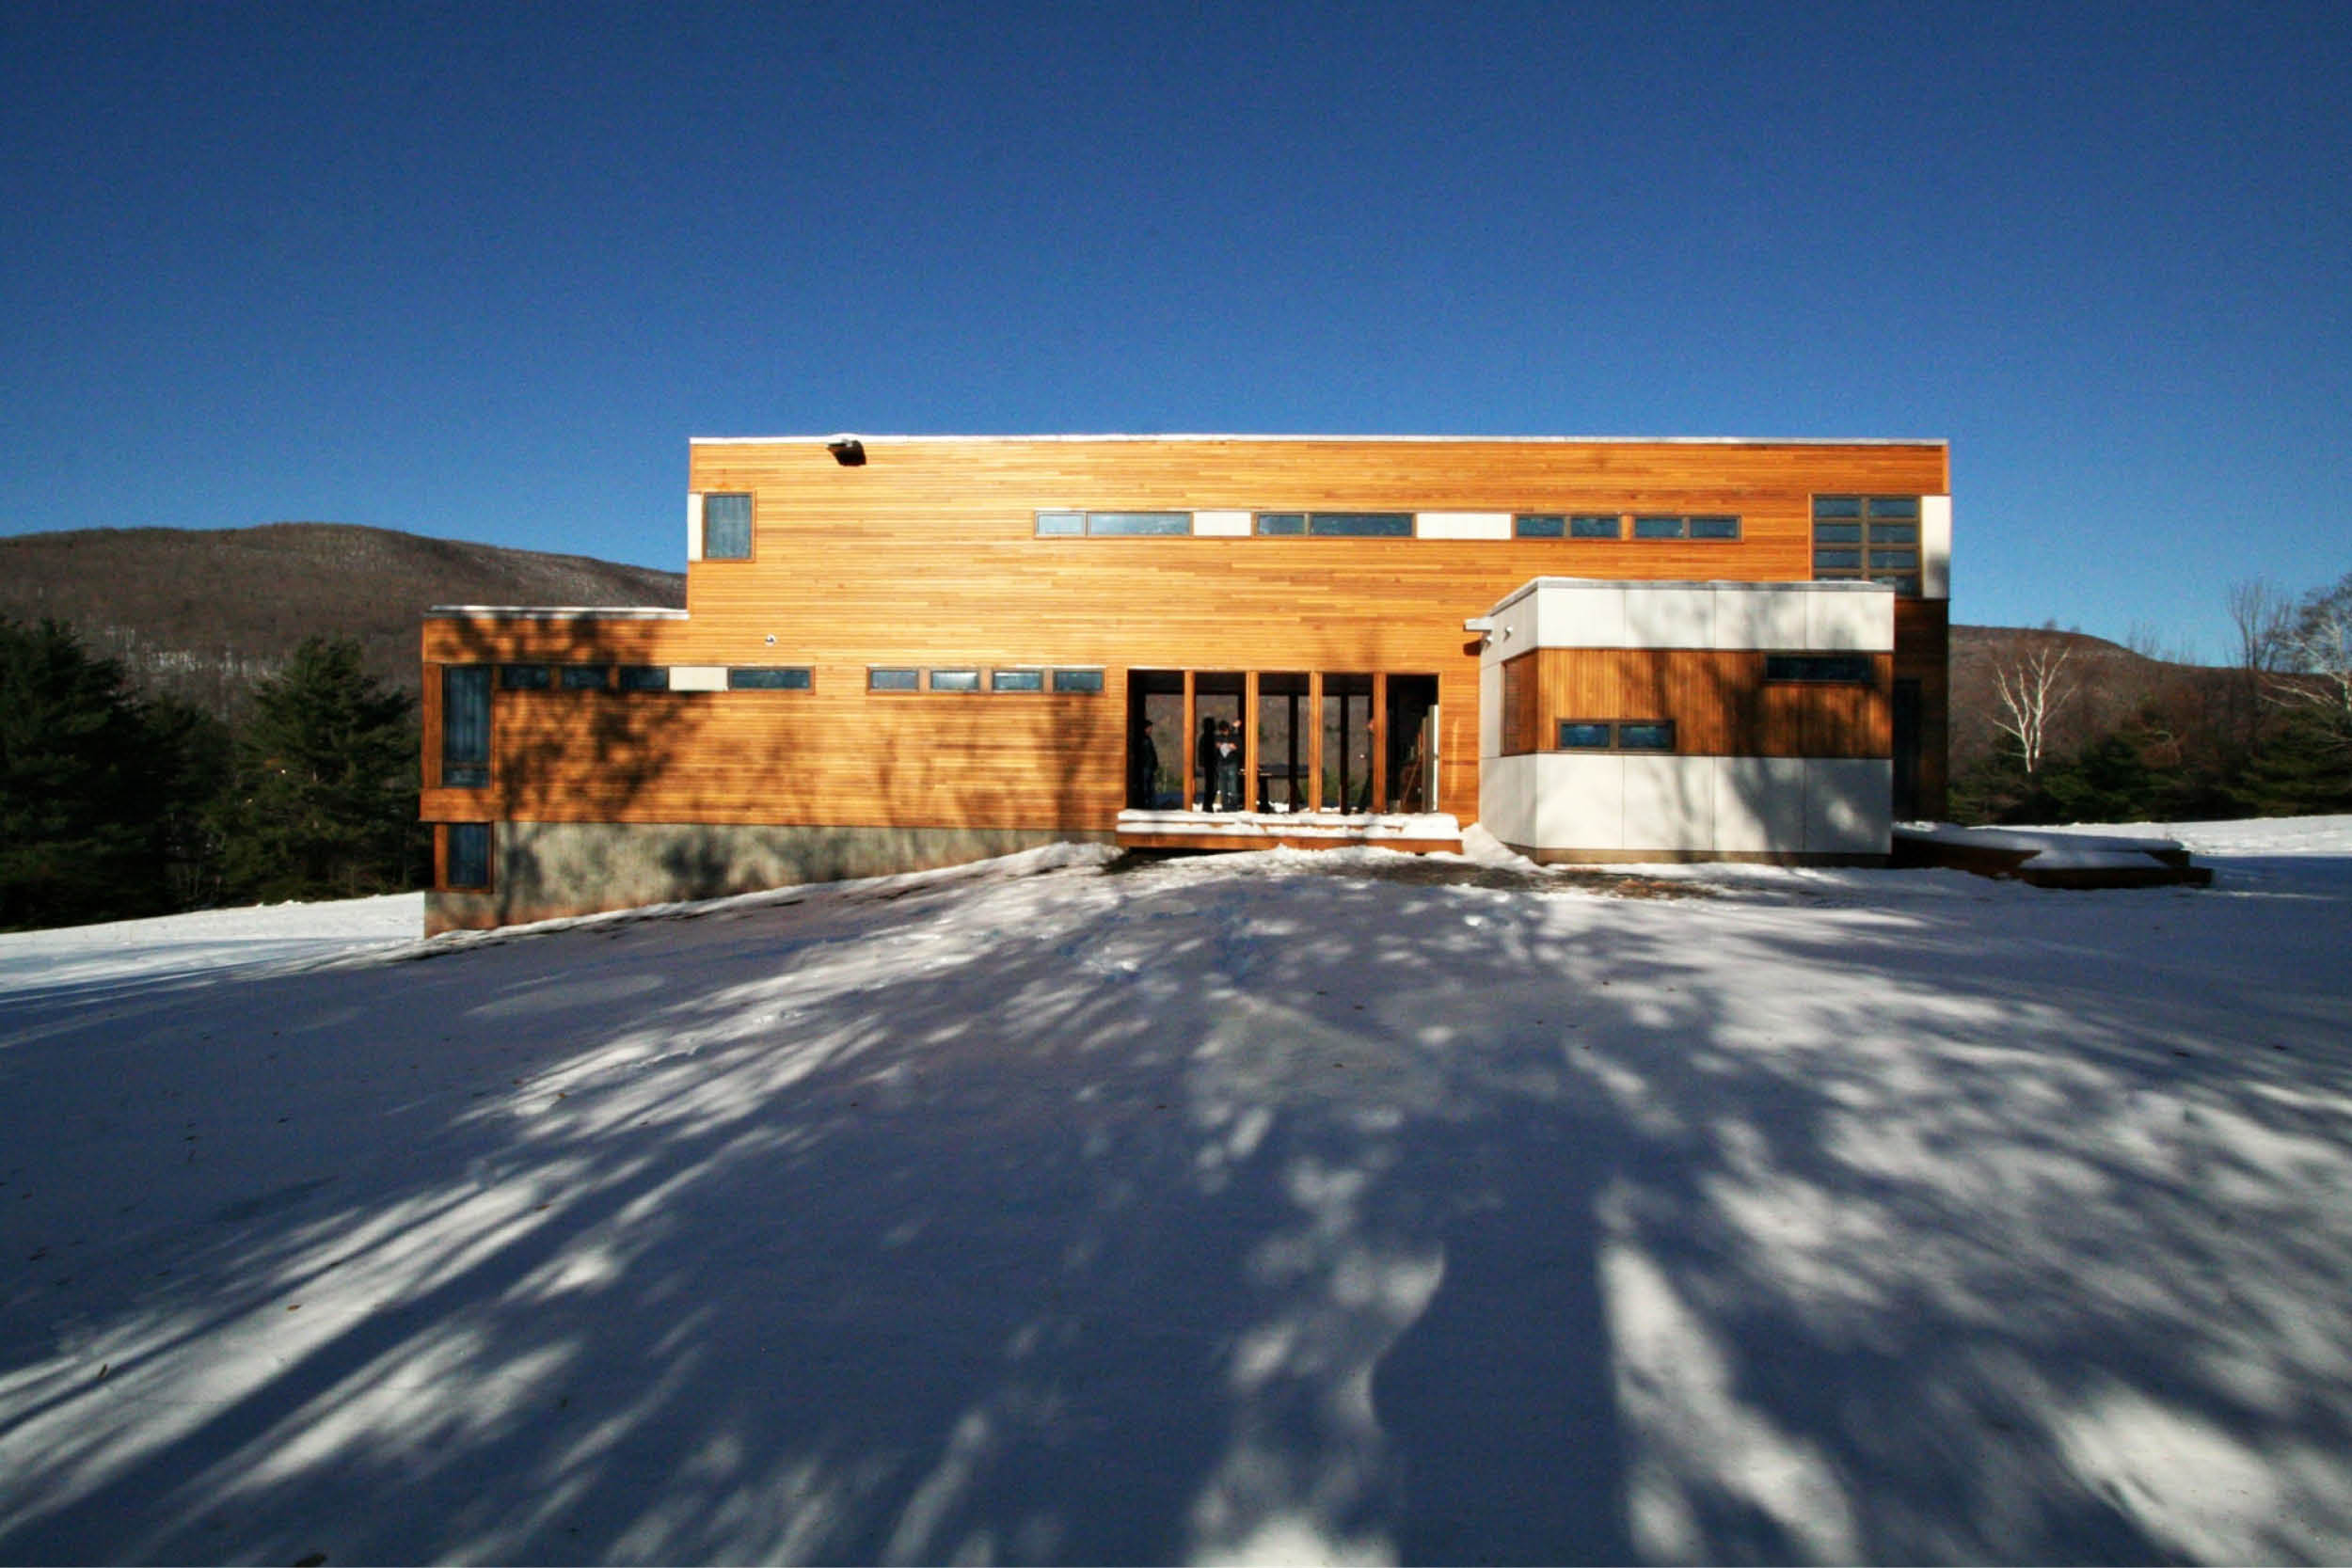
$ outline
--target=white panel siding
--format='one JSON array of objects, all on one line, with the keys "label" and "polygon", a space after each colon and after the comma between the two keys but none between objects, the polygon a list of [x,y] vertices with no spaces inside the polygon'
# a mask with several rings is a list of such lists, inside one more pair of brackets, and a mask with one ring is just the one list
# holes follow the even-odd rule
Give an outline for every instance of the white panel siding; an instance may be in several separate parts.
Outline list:
[{"label": "white panel siding", "polygon": [[1530,848],[1537,844],[1536,803],[1539,794],[1539,768],[1544,757],[1532,754],[1507,757],[1490,757],[1481,762],[1479,819],[1488,832],[1503,842]]},{"label": "white panel siding", "polygon": [[1874,584],[1831,590],[1825,584],[1821,590],[1806,593],[1807,635],[1804,646],[1812,651],[1891,651],[1893,644],[1894,594]]},{"label": "white panel siding", "polygon": [[1806,761],[1801,758],[1715,757],[1715,847],[1724,851],[1797,853],[1804,847]]},{"label": "white panel siding", "polygon": [[670,666],[669,671],[670,689],[674,691],[715,691],[727,689],[727,667],[695,666]]},{"label": "white panel siding", "polygon": [[1715,586],[1714,637],[1711,646],[1719,650],[1797,650],[1807,645],[1806,592],[1764,591],[1729,584],[1719,584]]},{"label": "white panel siding", "polygon": [[1502,676],[1500,660],[1495,657],[1495,641],[1490,636],[1482,658],[1479,681],[1480,706],[1479,734],[1479,753],[1483,767],[1487,760],[1499,756],[1502,750]]},{"label": "white panel siding", "polygon": [[1707,649],[1715,645],[1715,608],[1717,595],[1711,585],[1643,588],[1629,587],[1625,592],[1626,646],[1645,649]]},{"label": "white panel siding", "polygon": [[1548,647],[1619,648],[1627,646],[1628,588],[1615,584],[1569,585],[1549,583],[1513,608],[1533,607],[1535,643]]},{"label": "white panel siding", "polygon": [[1497,540],[1512,538],[1513,517],[1507,513],[1423,512],[1416,514],[1418,537],[1429,539],[1462,540]]},{"label": "white panel siding", "polygon": [[1949,571],[1952,516],[1952,498],[1947,495],[1921,497],[1921,596],[1926,599],[1941,600],[1949,598]]},{"label": "white panel siding", "polygon": [[1193,531],[1196,536],[1210,537],[1247,537],[1252,533],[1252,514],[1246,511],[1216,510],[1193,512]]},{"label": "white panel siding", "polygon": [[1891,848],[1892,761],[1884,759],[1804,759],[1804,851],[1815,854],[1836,853],[1886,854]]},{"label": "white panel siding", "polygon": [[1537,796],[1534,802],[1535,836],[1530,847],[1612,850],[1622,847],[1626,778],[1625,758],[1619,755],[1582,755],[1550,752],[1537,755]]},{"label": "white panel siding", "polygon": [[704,493],[690,492],[687,499],[687,561],[698,562],[704,559]]},{"label": "white panel siding", "polygon": [[1705,851],[1715,847],[1715,759],[1707,756],[1624,756],[1622,847],[1632,851],[1645,849]]}]

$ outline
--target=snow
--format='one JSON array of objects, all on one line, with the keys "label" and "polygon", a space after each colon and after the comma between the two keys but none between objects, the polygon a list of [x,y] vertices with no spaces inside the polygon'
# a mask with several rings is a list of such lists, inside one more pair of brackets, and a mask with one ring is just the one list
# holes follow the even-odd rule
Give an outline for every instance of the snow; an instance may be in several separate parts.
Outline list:
[{"label": "snow", "polygon": [[2215,887],[2065,894],[1947,872],[1648,867],[1624,883],[1691,897],[1609,897],[1606,874],[1537,872],[1471,828],[1460,857],[1271,850],[1138,866],[1075,847],[947,871],[420,942],[413,899],[239,911],[0,938],[0,1560],[2335,1560],[2352,1559],[2352,818],[2152,826],[2218,867]]},{"label": "snow", "polygon": [[1275,838],[1393,839],[1421,841],[1459,839],[1462,832],[1458,819],[1451,814],[1359,814],[1257,812],[1153,811],[1128,809],[1118,814],[1117,828],[1125,832]]}]

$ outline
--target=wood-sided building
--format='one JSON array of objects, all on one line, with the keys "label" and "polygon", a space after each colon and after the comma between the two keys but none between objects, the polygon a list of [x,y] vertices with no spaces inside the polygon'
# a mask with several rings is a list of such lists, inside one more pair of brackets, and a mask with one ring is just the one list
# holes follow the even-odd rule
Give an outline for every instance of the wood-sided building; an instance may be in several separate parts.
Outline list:
[{"label": "wood-sided building", "polygon": [[1750,857],[1868,861],[1885,856],[1891,819],[1941,814],[1945,782],[1950,468],[1942,441],[1200,436],[698,438],[689,446],[685,610],[437,607],[426,615],[423,817],[437,826],[429,929],[489,926],[802,881],[941,865],[1069,838],[1176,846],[1362,840],[1450,847],[1471,821],[1541,860]]}]

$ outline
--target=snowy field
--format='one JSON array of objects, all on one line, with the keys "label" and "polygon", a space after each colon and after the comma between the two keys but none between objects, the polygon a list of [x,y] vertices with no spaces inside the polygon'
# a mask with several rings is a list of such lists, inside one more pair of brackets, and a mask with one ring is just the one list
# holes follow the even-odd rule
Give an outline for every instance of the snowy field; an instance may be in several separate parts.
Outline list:
[{"label": "snowy field", "polygon": [[0,1560],[2337,1560],[2352,1546],[2352,817],[2180,829],[2220,872],[2213,889],[2065,894],[1936,873],[1681,868],[1611,897],[1586,879],[1364,852],[1250,854],[1108,871],[1086,850],[506,937],[417,942],[413,896],[0,938]]}]

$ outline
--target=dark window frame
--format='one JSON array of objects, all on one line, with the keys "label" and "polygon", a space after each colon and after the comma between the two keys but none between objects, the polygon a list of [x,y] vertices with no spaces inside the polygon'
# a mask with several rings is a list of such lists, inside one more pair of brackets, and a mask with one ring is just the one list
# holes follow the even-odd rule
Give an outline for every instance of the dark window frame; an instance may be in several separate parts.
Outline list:
[{"label": "dark window frame", "polygon": [[1567,517],[1565,514],[1552,513],[1519,513],[1513,516],[1513,538],[1562,539],[1567,537]]},{"label": "dark window frame", "polygon": [[552,689],[554,683],[549,665],[542,663],[501,663],[498,667],[498,689],[506,691],[543,691]]},{"label": "dark window frame", "polygon": [[[464,788],[485,788],[491,784],[493,702],[496,668],[488,664],[443,665],[440,721],[441,732],[438,776],[442,787]],[[473,711],[479,721],[478,740],[471,733],[461,737],[454,731],[461,705],[453,699],[453,688],[478,681],[480,689]],[[471,743],[453,746],[453,740]]]},{"label": "dark window frame", "polygon": [[[743,491],[706,492],[703,499],[702,561],[732,564],[752,562],[756,557],[756,508],[752,493]],[[733,501],[739,499],[743,503],[743,549],[741,554],[715,554],[711,546],[710,503],[715,500]]]},{"label": "dark window frame", "polygon": [[731,691],[805,692],[813,690],[813,666],[729,666],[727,672],[727,689]]},{"label": "dark window frame", "polygon": [[620,665],[615,668],[614,690],[626,694],[666,693],[670,691],[670,667],[666,665]]},{"label": "dark window frame", "polygon": [[[441,887],[449,891],[484,892],[494,891],[496,874],[494,824],[486,821],[444,823]],[[457,874],[459,855],[459,837],[461,833],[469,839],[479,834],[481,876],[478,879],[461,879]]]},{"label": "dark window frame", "polygon": [[[1812,572],[1813,580],[1867,580],[1893,587],[1900,597],[1921,597],[1925,549],[1923,536],[1923,496],[1828,493],[1811,497]],[[1912,552],[1911,565],[1877,559],[1886,550]]]},{"label": "dark window frame", "polygon": [[1766,654],[1763,679],[1770,684],[1877,686],[1879,677],[1875,655],[1867,653],[1784,653]]},{"label": "dark window frame", "polygon": [[[1091,537],[1194,537],[1196,513],[1190,510],[1130,509],[1080,510],[1068,508],[1051,508],[1033,511],[1035,537],[1058,538]],[[1137,526],[1147,519],[1168,521],[1181,520],[1182,527]]]},{"label": "dark window frame", "polygon": [[[1678,746],[1678,726],[1674,719],[1626,719],[1607,720],[1579,718],[1554,721],[1552,751],[1559,752],[1629,754],[1677,754]],[[1625,734],[1628,729],[1662,729],[1665,742],[1662,746],[1628,744]],[[1607,743],[1597,745],[1570,745],[1566,736],[1571,729],[1605,731]]]},{"label": "dark window frame", "polygon": [[556,687],[559,690],[574,692],[581,691],[603,692],[611,689],[613,666],[607,664],[564,664],[556,666]]},{"label": "dark window frame", "polygon": [[[1049,667],[1051,690],[1057,694],[1103,695],[1107,689],[1104,667]],[[1074,686],[1065,685],[1065,681],[1072,677],[1079,678],[1081,684]]]},{"label": "dark window frame", "polygon": [[[988,690],[992,693],[1003,692],[1009,694],[1042,694],[1046,689],[1045,666],[1020,666],[1016,667],[992,668],[988,673]],[[1006,675],[1030,678],[1034,684],[1020,684],[1009,687],[1001,684]]]},{"label": "dark window frame", "polygon": [[[979,666],[959,666],[927,668],[925,672],[925,689],[945,694],[970,695],[982,693],[985,689]],[[943,687],[938,684],[939,678],[944,675],[959,679],[969,676],[970,685],[958,684]]]},{"label": "dark window frame", "polygon": [[[923,670],[919,667],[891,666],[869,666],[866,671],[867,676],[866,690],[870,693],[895,696],[914,693],[921,691]],[[910,677],[904,682],[898,681],[898,676]]]}]

